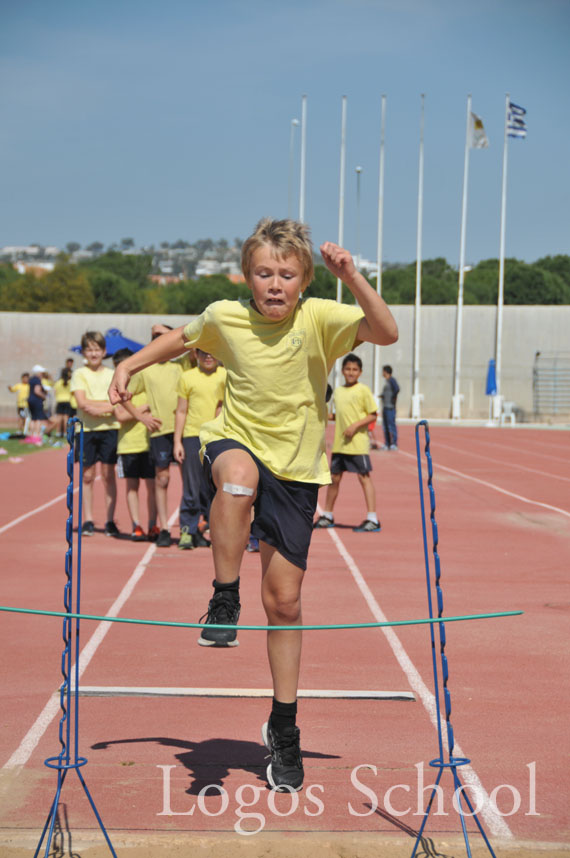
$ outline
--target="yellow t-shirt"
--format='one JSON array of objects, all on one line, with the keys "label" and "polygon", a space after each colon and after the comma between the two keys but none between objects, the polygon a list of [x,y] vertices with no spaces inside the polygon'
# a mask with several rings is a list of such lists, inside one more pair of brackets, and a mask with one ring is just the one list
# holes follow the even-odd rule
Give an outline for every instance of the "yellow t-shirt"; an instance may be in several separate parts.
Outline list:
[{"label": "yellow t-shirt", "polygon": [[349,439],[344,436],[344,430],[352,424],[377,411],[378,407],[371,390],[364,384],[358,382],[351,386],[341,386],[335,389],[333,396],[336,417],[335,430],[332,452],[353,455],[369,454],[369,444],[368,427],[364,426]]},{"label": "yellow t-shirt", "polygon": [[183,372],[178,383],[177,395],[188,400],[188,408],[182,437],[191,437],[199,435],[202,425],[215,417],[216,410],[218,403],[223,401],[226,378],[226,371],[224,367],[218,366],[215,371],[209,373],[205,372],[198,367]]},{"label": "yellow t-shirt", "polygon": [[[117,450],[117,454],[130,454],[144,452],[149,450],[149,436],[146,426],[141,422],[133,418],[132,420],[120,423]],[[147,399],[145,391],[133,395],[131,402],[137,408],[147,404]],[[128,388],[131,389],[131,383]]]},{"label": "yellow t-shirt", "polygon": [[336,359],[354,347],[363,313],[359,307],[340,304],[331,300],[311,298],[300,301],[288,319],[276,322],[266,318],[251,306],[249,301],[222,301],[211,303],[202,314],[183,328],[187,347],[196,346],[214,355],[224,363],[227,373],[223,410],[216,419],[204,425],[200,434],[201,445],[223,438],[235,439],[247,446],[278,478],[323,484],[330,482],[324,435],[327,418],[325,395],[328,375]]},{"label": "yellow t-shirt", "polygon": [[59,378],[55,383],[54,388],[55,399],[56,403],[62,403],[66,402],[70,403],[72,394],[71,391],[71,381],[65,386],[63,379]]},{"label": "yellow t-shirt", "polygon": [[131,380],[129,387],[133,394],[145,391],[152,415],[162,420],[162,426],[158,431],[151,433],[151,437],[156,437],[174,432],[175,422],[175,412],[178,398],[177,389],[182,370],[179,362],[168,362],[151,365],[135,375]]},{"label": "yellow t-shirt", "polygon": [[17,393],[17,409],[23,409],[27,408],[28,404],[29,388],[29,384],[20,382],[10,386],[9,388],[11,392]]},{"label": "yellow t-shirt", "polygon": [[[71,391],[84,391],[87,399],[98,401],[109,401],[107,391],[113,376],[113,372],[110,368],[102,366],[96,371],[92,370],[87,366],[83,366],[74,371],[71,381]],[[86,414],[82,409],[78,408],[78,418],[83,422],[85,431],[100,431],[119,428],[120,424],[111,415],[94,416]],[[112,407],[109,402],[109,411],[112,412]]]}]

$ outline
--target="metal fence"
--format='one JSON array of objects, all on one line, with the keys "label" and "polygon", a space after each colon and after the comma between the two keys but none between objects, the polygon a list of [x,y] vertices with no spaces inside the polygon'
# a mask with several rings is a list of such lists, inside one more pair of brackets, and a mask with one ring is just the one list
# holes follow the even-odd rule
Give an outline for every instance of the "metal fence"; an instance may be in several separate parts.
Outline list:
[{"label": "metal fence", "polygon": [[570,411],[570,352],[545,353],[536,351],[533,367],[533,401],[535,415],[554,415]]}]

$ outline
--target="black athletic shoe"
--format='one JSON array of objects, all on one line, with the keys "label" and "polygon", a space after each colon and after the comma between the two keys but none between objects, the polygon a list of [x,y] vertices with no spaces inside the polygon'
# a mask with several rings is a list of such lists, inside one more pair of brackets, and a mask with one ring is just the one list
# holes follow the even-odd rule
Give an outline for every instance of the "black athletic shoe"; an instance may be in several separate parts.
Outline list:
[{"label": "black athletic shoe", "polygon": [[110,536],[115,537],[120,536],[120,532],[117,527],[114,521],[110,520],[105,523],[104,532],[105,536]]},{"label": "black athletic shoe", "polygon": [[165,529],[161,529],[159,533],[156,542],[157,547],[170,547],[171,543],[171,536],[169,531]]},{"label": "black athletic shoe", "polygon": [[216,628],[216,625],[234,625],[238,622],[240,611],[239,593],[224,590],[215,592],[213,598],[210,600],[207,613],[200,618],[199,622],[205,621],[208,627],[203,628],[197,643],[202,646],[227,647],[234,647],[239,645],[237,638],[237,630]]},{"label": "black athletic shoe", "polygon": [[273,729],[271,719],[262,726],[262,740],[271,753],[271,761],[267,768],[267,778],[271,787],[277,791],[297,791],[302,789],[304,776],[300,745],[300,732],[298,726],[283,732],[278,732]]},{"label": "black athletic shoe", "polygon": [[82,536],[90,536],[94,535],[94,525],[93,521],[84,521],[81,528],[81,532]]},{"label": "black athletic shoe", "polygon": [[191,535],[192,539],[194,548],[204,547],[207,548],[211,547],[211,542],[203,536],[203,534],[199,531]]},{"label": "black athletic shoe", "polygon": [[334,528],[335,524],[334,525],[334,520],[332,520],[326,516],[322,515],[313,523],[313,529],[321,529]]}]

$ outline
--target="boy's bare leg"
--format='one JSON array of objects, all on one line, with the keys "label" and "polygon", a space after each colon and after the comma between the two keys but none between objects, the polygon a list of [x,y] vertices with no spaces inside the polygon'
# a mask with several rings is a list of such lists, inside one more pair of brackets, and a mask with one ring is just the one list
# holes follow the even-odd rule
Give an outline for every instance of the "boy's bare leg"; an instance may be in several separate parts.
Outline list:
[{"label": "boy's bare leg", "polygon": [[[302,621],[301,608],[301,586],[305,572],[287,560],[273,547],[260,541],[260,548],[262,567],[262,600],[267,617],[268,625],[300,625]],[[274,688],[274,698],[283,703],[295,703],[297,696],[302,638],[302,631],[284,631],[275,630],[267,632],[267,647]]]},{"label": "boy's bare leg", "polygon": [[169,482],[169,467],[161,469],[155,468],[155,495],[159,526],[164,530],[168,530],[168,518],[167,493]]},{"label": "boy's bare leg", "polygon": [[149,529],[156,523],[157,513],[155,487],[155,482],[154,478],[145,479],[147,494],[147,508]]},{"label": "boy's bare leg", "polygon": [[139,485],[139,478],[126,477],[126,494],[127,504],[133,524],[140,524],[139,513],[139,499],[138,495]]},{"label": "boy's bare leg", "polygon": [[93,521],[93,486],[96,474],[96,464],[89,467],[85,467],[83,471],[83,515],[84,521]]},{"label": "boy's bare leg", "polygon": [[[238,578],[244,550],[249,538],[251,511],[255,498],[259,476],[256,464],[248,453],[239,449],[230,449],[219,455],[212,464],[212,476],[217,489],[210,509],[210,531],[216,579],[220,583],[231,583]],[[252,490],[252,495],[235,493],[223,489],[224,484],[241,487]]]},{"label": "boy's bare leg", "polygon": [[107,516],[106,521],[113,521],[115,511],[117,495],[115,475],[115,466],[111,464],[107,464],[101,463],[101,474],[104,486],[105,500],[105,504]]},{"label": "boy's bare leg", "polygon": [[338,496],[342,474],[342,472],[338,474],[331,474],[332,483],[327,488],[324,511],[326,512],[332,512]]},{"label": "boy's bare leg", "polygon": [[371,478],[369,474],[364,475],[358,474],[358,478],[363,489],[367,508],[367,512],[376,512],[376,500],[375,489]]}]

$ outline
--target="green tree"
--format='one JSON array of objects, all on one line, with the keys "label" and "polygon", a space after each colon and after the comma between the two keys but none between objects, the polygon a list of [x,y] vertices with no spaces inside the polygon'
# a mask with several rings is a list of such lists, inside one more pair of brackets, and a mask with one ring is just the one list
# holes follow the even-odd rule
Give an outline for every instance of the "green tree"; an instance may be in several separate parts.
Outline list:
[{"label": "green tree", "polygon": [[95,259],[82,262],[81,266],[89,272],[96,269],[106,271],[116,275],[127,281],[131,282],[142,288],[149,285],[149,277],[152,266],[152,256],[140,254],[125,254],[115,251],[109,251]]},{"label": "green tree", "polygon": [[562,278],[567,285],[570,286],[570,256],[566,255],[558,255],[554,256],[547,256],[538,260],[533,264],[535,265],[543,270],[557,275]]},{"label": "green tree", "polygon": [[3,309],[22,312],[50,312],[85,313],[94,311],[94,300],[92,291],[86,276],[76,266],[62,261],[51,271],[41,277],[37,277],[30,273],[26,273],[17,281],[10,284],[10,289],[3,289]]},{"label": "green tree", "polygon": [[102,313],[137,313],[141,311],[141,290],[136,283],[131,282],[110,271],[94,268],[89,271],[89,280],[92,289],[95,305],[95,312]]}]

